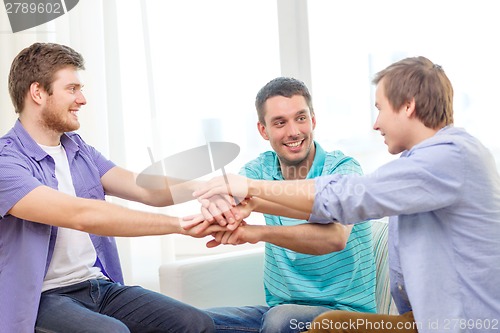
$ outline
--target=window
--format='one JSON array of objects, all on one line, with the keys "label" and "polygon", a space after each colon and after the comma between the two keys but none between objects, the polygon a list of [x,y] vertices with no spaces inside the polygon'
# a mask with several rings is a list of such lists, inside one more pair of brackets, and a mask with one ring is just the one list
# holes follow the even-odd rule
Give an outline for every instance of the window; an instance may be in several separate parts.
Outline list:
[{"label": "window", "polygon": [[381,138],[372,128],[376,113],[374,106],[374,88],[370,83],[375,73],[393,62],[409,56],[424,56],[443,67],[454,87],[455,126],[464,127],[472,134],[478,137],[494,154],[498,163],[500,159],[500,149],[496,126],[500,119],[500,113],[493,110],[489,102],[500,88],[498,78],[500,74],[500,51],[492,41],[497,39],[496,32],[500,30],[500,22],[494,16],[494,1],[476,1],[472,7],[469,3],[449,0],[436,2],[427,0],[412,4],[395,0],[342,2],[323,0],[308,1],[313,96],[318,120],[316,132],[317,138],[333,149],[340,148],[360,161],[365,172],[372,171],[384,162],[393,158],[388,154]]}]

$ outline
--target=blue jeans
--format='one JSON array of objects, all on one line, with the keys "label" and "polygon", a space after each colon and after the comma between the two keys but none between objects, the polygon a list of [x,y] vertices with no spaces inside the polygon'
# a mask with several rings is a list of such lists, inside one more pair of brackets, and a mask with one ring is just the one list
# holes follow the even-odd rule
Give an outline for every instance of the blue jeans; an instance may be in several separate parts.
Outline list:
[{"label": "blue jeans", "polygon": [[215,324],[216,332],[231,333],[253,332],[268,333],[296,333],[306,331],[309,323],[320,314],[331,310],[330,308],[318,306],[312,306],[289,304],[285,304],[272,307],[263,306],[225,307],[212,308],[205,310],[212,318]]},{"label": "blue jeans", "polygon": [[105,333],[154,332],[169,332],[173,333],[186,332],[198,333],[215,331],[212,319],[204,312],[189,305],[180,302],[161,294],[136,286],[125,286],[110,281],[93,279],[70,286],[49,290],[42,293],[35,329],[37,333],[73,332]]}]

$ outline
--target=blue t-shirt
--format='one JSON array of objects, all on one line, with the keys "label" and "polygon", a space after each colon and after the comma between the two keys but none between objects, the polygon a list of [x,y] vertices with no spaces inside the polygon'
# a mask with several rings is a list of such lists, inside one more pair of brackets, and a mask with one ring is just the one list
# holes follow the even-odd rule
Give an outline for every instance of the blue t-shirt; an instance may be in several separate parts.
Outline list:
[{"label": "blue t-shirt", "polygon": [[[366,312],[376,312],[375,295],[375,268],[372,244],[371,221],[354,225],[344,250],[323,255],[312,255],[299,253],[270,243],[266,243],[265,253],[264,284],[266,295],[266,300],[269,306],[274,306],[282,304],[296,304],[328,307],[333,309]],[[362,173],[358,162],[339,151],[326,153],[316,142],[316,152],[312,167],[307,176],[308,180],[322,175]],[[275,152],[269,150],[244,166],[240,173],[252,179],[273,180],[283,180],[278,157]],[[265,214],[266,225],[294,225],[308,223],[306,221]]]}]

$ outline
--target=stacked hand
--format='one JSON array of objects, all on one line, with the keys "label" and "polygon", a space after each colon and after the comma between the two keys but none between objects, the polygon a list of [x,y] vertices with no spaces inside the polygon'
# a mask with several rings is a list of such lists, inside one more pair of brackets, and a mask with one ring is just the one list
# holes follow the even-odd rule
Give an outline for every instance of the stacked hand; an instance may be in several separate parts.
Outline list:
[{"label": "stacked hand", "polygon": [[247,197],[248,189],[248,179],[244,177],[235,175],[227,175],[224,177],[217,177],[207,182],[193,193],[201,204],[201,210],[200,214],[188,216],[183,218],[181,224],[188,234],[199,237],[211,235],[215,238],[206,244],[209,248],[222,244],[239,244],[244,243],[236,236],[240,233],[236,230],[241,226],[246,226],[244,219],[250,215],[251,211],[250,198]]}]

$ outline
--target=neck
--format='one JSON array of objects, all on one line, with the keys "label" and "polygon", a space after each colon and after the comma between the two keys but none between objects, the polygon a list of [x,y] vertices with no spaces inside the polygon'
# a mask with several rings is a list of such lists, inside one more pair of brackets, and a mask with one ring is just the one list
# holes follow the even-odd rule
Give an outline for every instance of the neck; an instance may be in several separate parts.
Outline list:
[{"label": "neck", "polygon": [[425,140],[426,140],[434,136],[438,131],[442,129],[442,128],[443,127],[434,129],[427,127],[421,123],[419,124],[421,124],[414,132],[413,140],[412,141],[409,148],[413,147],[413,146],[418,144]]},{"label": "neck", "polygon": [[60,140],[63,133],[56,133],[55,131],[48,129],[44,126],[22,116],[20,116],[19,119],[24,128],[27,132],[33,139],[36,143],[46,146],[57,146],[60,144]]},{"label": "neck", "polygon": [[283,176],[285,180],[297,180],[306,179],[308,173],[314,161],[315,155],[315,145],[313,144],[307,158],[302,161],[298,164],[292,165],[285,163],[280,159],[280,166]]}]

